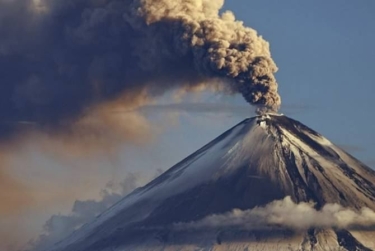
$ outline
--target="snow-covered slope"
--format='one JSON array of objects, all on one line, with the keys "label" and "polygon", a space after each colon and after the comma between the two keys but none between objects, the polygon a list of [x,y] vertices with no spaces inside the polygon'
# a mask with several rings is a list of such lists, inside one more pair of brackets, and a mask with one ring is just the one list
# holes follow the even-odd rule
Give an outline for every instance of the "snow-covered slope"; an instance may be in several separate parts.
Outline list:
[{"label": "snow-covered slope", "polygon": [[272,114],[246,119],[176,165],[147,185],[135,191],[101,215],[93,222],[84,226],[70,237],[55,246],[52,250],[56,251],[155,250],[370,250],[375,247],[375,234],[370,231],[359,231],[353,232],[335,229],[327,230],[312,229],[298,232],[282,228],[255,230],[225,229],[185,230],[173,231],[170,227],[176,223],[197,221],[214,214],[223,214],[234,209],[247,210],[290,196],[295,203],[313,201],[317,210],[328,203],[337,203],[345,207],[357,210],[365,207],[375,210],[375,172],[336,146],[319,134],[300,123],[285,116]]}]

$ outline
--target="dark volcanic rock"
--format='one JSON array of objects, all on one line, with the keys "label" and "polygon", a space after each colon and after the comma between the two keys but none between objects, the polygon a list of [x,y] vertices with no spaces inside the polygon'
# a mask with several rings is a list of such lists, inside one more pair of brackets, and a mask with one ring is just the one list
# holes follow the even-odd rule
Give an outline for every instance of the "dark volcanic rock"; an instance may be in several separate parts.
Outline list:
[{"label": "dark volcanic rock", "polygon": [[317,210],[328,203],[336,203],[348,208],[356,210],[367,207],[375,211],[375,172],[333,144],[318,133],[297,121],[281,115],[265,115],[245,120],[220,136],[167,171],[144,187],[136,190],[99,217],[93,222],[85,226],[70,237],[57,245],[51,250],[66,251],[179,250],[220,250],[250,250],[368,250],[368,244],[375,248],[375,243],[357,233],[356,237],[346,230],[327,230],[311,229],[302,233],[280,228],[269,228],[254,230],[228,229],[182,230],[176,231],[172,226],[176,223],[197,221],[211,215],[225,213],[235,209],[248,210],[290,196],[295,203],[313,201]]}]

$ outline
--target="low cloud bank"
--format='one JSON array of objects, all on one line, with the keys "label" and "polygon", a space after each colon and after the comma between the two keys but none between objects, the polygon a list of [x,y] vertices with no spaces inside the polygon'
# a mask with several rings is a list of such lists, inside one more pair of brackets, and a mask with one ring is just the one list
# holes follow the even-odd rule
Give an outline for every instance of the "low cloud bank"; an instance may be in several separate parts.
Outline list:
[{"label": "low cloud bank", "polygon": [[[113,205],[125,196],[132,192],[136,188],[141,186],[145,183],[145,179],[142,175],[134,173],[128,173],[125,179],[120,184],[108,183],[107,187],[101,191],[101,200],[84,200],[86,201],[79,200],[75,201],[71,213],[67,215],[62,215],[60,214],[54,215],[44,224],[44,233],[39,236],[36,240],[31,241],[30,248],[26,251],[39,251],[46,250],[54,244],[62,240],[86,223],[90,222],[101,213]],[[154,176],[160,175],[162,171],[161,170],[157,170]]]},{"label": "low cloud bank", "polygon": [[337,204],[327,204],[320,210],[314,209],[314,203],[307,203],[303,202],[298,204],[294,203],[290,197],[287,197],[282,200],[272,202],[264,207],[257,207],[253,209],[244,211],[237,209],[224,214],[211,215],[199,221],[187,223],[179,223],[174,226],[178,229],[194,229],[211,228],[238,227],[248,229],[256,229],[275,226],[296,230],[306,230],[310,228],[335,228],[352,230],[356,229],[367,230],[375,230],[375,212],[365,206],[360,210],[356,211]]}]

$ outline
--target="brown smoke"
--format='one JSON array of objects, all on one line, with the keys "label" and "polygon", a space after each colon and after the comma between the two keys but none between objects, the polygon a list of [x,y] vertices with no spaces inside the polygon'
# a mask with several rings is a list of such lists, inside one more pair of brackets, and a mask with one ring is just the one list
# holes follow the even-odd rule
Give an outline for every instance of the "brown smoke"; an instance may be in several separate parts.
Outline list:
[{"label": "brown smoke", "polygon": [[0,202],[0,217],[5,217],[19,213],[23,209],[32,202],[32,198],[30,192],[29,194],[28,188],[21,183],[15,178],[11,176],[8,169],[10,166],[9,160],[10,161],[9,155],[6,150],[0,146]]},{"label": "brown smoke", "polygon": [[6,171],[0,168],[0,199],[2,202],[0,206],[0,214],[1,216],[13,214],[19,212],[20,208],[25,208],[29,204],[31,199],[29,194],[27,188],[25,187],[7,174]]},{"label": "brown smoke", "polygon": [[[37,135],[39,144],[45,139],[46,149],[59,152],[63,149],[69,154],[81,154],[98,147],[109,148],[124,140],[141,141],[149,138],[151,126],[142,116],[132,111],[137,107],[149,104],[156,97],[170,91],[181,93],[189,91],[210,90],[231,93],[241,93],[249,103],[257,106],[259,112],[279,109],[280,100],[274,75],[277,68],[270,55],[269,44],[252,29],[244,26],[231,12],[219,13],[223,5],[223,0],[29,0],[0,0],[0,142],[9,147],[9,142],[16,144],[24,140],[34,139],[29,135]],[[25,187],[7,173],[6,163],[1,163],[0,172],[0,199],[5,198],[0,205],[1,213],[9,213],[15,208],[24,208],[32,198]],[[6,150],[0,157],[8,155]],[[120,114],[116,110],[127,111]]]},{"label": "brown smoke", "polygon": [[126,96],[129,100],[123,100],[132,107],[139,96],[151,99],[170,90],[195,89],[199,86],[211,87],[217,85],[222,85],[219,89],[234,93],[240,92],[249,103],[266,110],[277,110],[281,104],[274,75],[277,68],[270,55],[269,44],[252,29],[244,26],[242,22],[236,20],[231,12],[219,13],[224,1],[218,0],[81,0],[74,1],[20,0],[12,1],[0,0],[0,32],[2,36],[0,43],[0,80],[2,87],[0,91],[0,131],[2,139],[11,137],[23,129],[19,122],[36,123],[44,129],[60,131],[76,125],[89,108]]},{"label": "brown smoke", "polygon": [[[268,42],[258,36],[255,30],[244,26],[242,22],[236,21],[232,12],[226,12],[220,15],[218,13],[224,2],[219,0],[213,1],[173,1],[161,0],[153,1],[144,1],[132,1],[132,10],[130,14],[125,14],[125,19],[132,25],[133,29],[143,35],[135,47],[139,58],[146,70],[152,69],[156,66],[149,63],[160,62],[160,58],[182,63],[182,71],[189,70],[198,76],[206,78],[222,78],[229,82],[229,89],[234,92],[240,92],[250,104],[275,111],[280,107],[280,97],[277,92],[277,84],[273,74],[278,70],[270,55]],[[144,37],[150,38],[144,41]]]}]

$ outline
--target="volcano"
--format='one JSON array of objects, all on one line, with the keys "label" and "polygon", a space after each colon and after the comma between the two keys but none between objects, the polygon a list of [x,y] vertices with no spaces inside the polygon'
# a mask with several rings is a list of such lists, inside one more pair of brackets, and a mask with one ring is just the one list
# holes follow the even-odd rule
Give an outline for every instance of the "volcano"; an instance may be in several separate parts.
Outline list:
[{"label": "volcano", "polygon": [[364,208],[373,213],[375,209],[375,172],[316,132],[301,123],[283,115],[267,114],[244,120],[143,187],[137,189],[102,214],[97,217],[95,221],[85,225],[74,233],[67,239],[57,244],[50,251],[97,251],[154,250],[245,250],[249,251],[266,250],[375,250],[375,233],[371,227],[363,228],[359,227],[347,229],[335,226],[312,226],[305,229],[296,229],[278,224],[247,228],[231,225],[227,227],[220,223],[217,227],[185,227],[214,215],[224,215],[234,210],[243,211],[256,209],[260,210],[270,203],[288,198],[294,203],[312,203],[315,210],[319,211],[327,204],[337,205],[357,213]]}]

